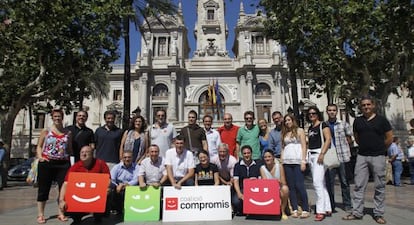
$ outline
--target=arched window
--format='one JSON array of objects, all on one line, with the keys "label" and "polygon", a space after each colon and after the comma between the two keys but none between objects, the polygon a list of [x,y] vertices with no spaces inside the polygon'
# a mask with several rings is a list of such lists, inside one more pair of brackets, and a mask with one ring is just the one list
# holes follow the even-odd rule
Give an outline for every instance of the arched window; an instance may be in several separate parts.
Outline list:
[{"label": "arched window", "polygon": [[255,101],[257,113],[257,118],[260,119],[264,118],[267,122],[271,122],[271,110],[272,108],[271,89],[269,85],[265,83],[259,83],[256,85],[255,92]]},{"label": "arched window", "polygon": [[267,98],[271,96],[271,90],[269,86],[270,85],[268,85],[264,83],[260,83],[256,85],[256,89],[255,92],[256,98]]},{"label": "arched window", "polygon": [[203,118],[205,114],[206,115],[212,115],[214,120],[216,121],[223,120],[223,115],[225,111],[225,103],[223,95],[220,92],[218,96],[215,92],[215,101],[213,98],[212,94],[208,94],[211,92],[207,90],[200,95],[199,100],[199,118]]},{"label": "arched window", "polygon": [[153,89],[153,100],[168,100],[168,87],[164,84],[157,84]]}]

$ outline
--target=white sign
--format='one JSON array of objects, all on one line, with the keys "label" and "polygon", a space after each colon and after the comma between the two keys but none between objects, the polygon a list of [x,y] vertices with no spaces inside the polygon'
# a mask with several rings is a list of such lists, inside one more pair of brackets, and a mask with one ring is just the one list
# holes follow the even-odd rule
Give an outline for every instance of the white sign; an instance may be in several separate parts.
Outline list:
[{"label": "white sign", "polygon": [[231,211],[231,201],[230,186],[187,186],[180,189],[176,189],[173,187],[163,187],[163,222],[190,221],[207,221],[228,220],[232,220]]}]

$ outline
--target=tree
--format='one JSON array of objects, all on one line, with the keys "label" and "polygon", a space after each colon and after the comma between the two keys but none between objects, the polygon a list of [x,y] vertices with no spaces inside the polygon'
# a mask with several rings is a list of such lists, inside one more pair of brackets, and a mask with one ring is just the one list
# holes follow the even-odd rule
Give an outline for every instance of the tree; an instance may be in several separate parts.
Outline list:
[{"label": "tree", "polygon": [[40,100],[53,100],[70,111],[72,107],[83,103],[74,101],[81,96],[86,97],[93,93],[94,87],[90,82],[96,76],[101,76],[101,80],[105,80],[105,75],[111,71],[110,63],[119,57],[117,53],[118,42],[120,37],[120,15],[124,13],[119,0],[108,1],[92,0],[88,1],[76,0],[65,0],[47,1],[37,0],[25,1],[5,0],[0,3],[0,22],[2,22],[0,26],[0,77],[0,104],[1,136],[6,143],[11,146],[12,133],[15,119],[20,110]]},{"label": "tree", "polygon": [[131,79],[130,56],[130,39],[129,41],[130,31],[129,26],[131,22],[134,23],[136,28],[142,33],[140,26],[145,19],[146,21],[149,16],[155,16],[160,22],[161,20],[159,18],[160,14],[170,14],[176,12],[176,8],[174,4],[169,0],[123,0],[123,7],[130,13],[126,13],[123,17],[122,25],[123,25],[122,33],[124,40],[125,45],[124,54],[125,57],[124,62],[124,97],[123,120],[123,128],[127,128],[129,125],[131,103],[130,88]]},{"label": "tree", "polygon": [[[263,0],[262,3],[268,12],[270,20],[266,23],[268,32],[283,43],[297,43],[300,54],[295,56],[301,63],[305,63],[307,71],[313,74],[309,84],[314,92],[326,93],[332,91],[337,97],[342,99],[346,102],[348,109],[353,109],[361,94],[369,94],[378,99],[380,104],[385,103],[392,92],[397,94],[400,87],[409,88],[409,97],[413,97],[413,54],[412,43],[414,39],[413,26],[414,16],[413,11],[414,7],[410,0],[392,1],[377,1],[373,0],[357,1],[318,1],[314,0],[302,1],[273,1]],[[294,11],[288,4],[294,4]],[[287,20],[283,20],[286,16],[290,16]]]}]

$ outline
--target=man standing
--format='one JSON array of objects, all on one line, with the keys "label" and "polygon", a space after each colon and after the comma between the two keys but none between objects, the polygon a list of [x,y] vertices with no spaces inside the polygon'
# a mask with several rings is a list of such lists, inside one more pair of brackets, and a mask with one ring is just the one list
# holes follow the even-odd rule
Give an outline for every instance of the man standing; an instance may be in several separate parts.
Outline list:
[{"label": "man standing", "polygon": [[96,149],[96,158],[104,160],[107,164],[110,169],[116,164],[120,161],[119,150],[121,140],[122,136],[122,131],[114,124],[116,115],[113,111],[107,111],[104,113],[105,125],[96,129],[95,133]]},{"label": "man standing", "polygon": [[402,151],[399,146],[399,141],[398,137],[393,137],[393,141],[389,148],[388,147],[388,152],[389,162],[391,163],[393,176],[394,186],[400,187],[402,186],[401,181],[401,175],[403,171],[403,167],[402,162],[404,155]]},{"label": "man standing", "polygon": [[270,131],[269,138],[269,147],[273,152],[274,156],[279,160],[280,160],[281,148],[281,130],[283,122],[283,117],[281,113],[282,112],[276,111],[272,113],[272,119],[274,123],[275,127]]},{"label": "man standing", "polygon": [[165,165],[165,159],[159,155],[160,151],[158,145],[152,144],[149,148],[148,153],[149,151],[149,157],[145,158],[141,163],[140,168],[138,174],[139,185],[142,189],[147,186],[151,186],[158,187],[164,184],[168,179],[166,170]]},{"label": "man standing", "polygon": [[71,125],[66,128],[70,131],[71,131],[72,135],[72,143],[73,155],[75,159],[75,163],[76,162],[80,160],[80,149],[84,146],[90,145],[93,150],[95,148],[94,141],[94,135],[93,130],[89,128],[86,126],[86,122],[88,118],[88,114],[87,112],[82,110],[83,111],[78,111],[76,115],[76,121],[75,125]]},{"label": "man standing", "polygon": [[204,129],[199,126],[196,122],[198,118],[197,113],[193,110],[191,110],[188,114],[188,125],[182,128],[180,134],[180,135],[186,139],[184,147],[189,150],[195,155],[202,149],[208,151],[208,145],[206,139],[206,135]]},{"label": "man standing", "polygon": [[133,151],[124,151],[122,157],[122,161],[114,166],[110,171],[111,179],[111,209],[111,214],[118,214],[118,212],[122,212],[124,204],[125,190],[126,186],[135,186],[139,183],[137,178],[138,176],[139,167],[133,160]]},{"label": "man standing", "polygon": [[337,105],[333,104],[329,104],[326,109],[328,116],[328,121],[326,122],[329,126],[331,131],[332,139],[332,143],[335,145],[339,161],[340,161],[340,166],[337,168],[328,169],[325,174],[325,178],[326,182],[327,190],[330,198],[332,211],[335,212],[335,201],[334,197],[335,177],[338,173],[340,184],[341,184],[342,198],[344,210],[348,212],[352,210],[352,203],[350,193],[350,186],[347,180],[346,173],[346,165],[350,160],[351,154],[350,150],[350,146],[352,143],[352,135],[353,135],[351,126],[347,122],[338,120],[337,117],[338,110]]},{"label": "man standing", "polygon": [[165,158],[165,154],[167,150],[171,148],[175,138],[177,136],[177,132],[172,124],[167,123],[167,115],[165,110],[163,109],[158,109],[156,113],[156,122],[149,128],[150,143],[158,146],[160,151],[160,155]]},{"label": "man standing", "polygon": [[229,154],[228,144],[224,143],[219,144],[218,152],[218,156],[211,158],[211,163],[213,163],[217,165],[219,172],[219,176],[220,182],[221,184],[226,185],[233,186],[233,177],[235,164],[237,164],[237,159],[233,156]]},{"label": "man standing", "polygon": [[203,118],[203,122],[207,140],[208,150],[210,158],[212,158],[218,154],[218,148],[221,143],[221,141],[220,134],[216,130],[212,128],[213,117],[210,115],[205,115]]},{"label": "man standing", "polygon": [[234,170],[234,184],[235,194],[233,194],[232,199],[233,209],[236,215],[242,215],[243,209],[243,202],[244,198],[243,191],[243,179],[257,179],[260,175],[260,166],[252,158],[252,148],[247,145],[241,147],[242,155],[242,159],[235,165]]},{"label": "man standing", "polygon": [[[61,188],[59,198],[59,206],[62,211],[66,211],[67,205],[65,199],[65,197],[67,186],[69,174],[75,172],[101,173],[108,174],[108,179],[110,176],[110,172],[108,167],[104,161],[99,159],[95,159],[93,156],[93,149],[89,146],[85,146],[81,148],[80,155],[80,161],[76,162],[73,166],[72,165],[66,175],[65,180]],[[72,224],[79,224],[83,216],[87,215],[87,213],[68,213],[74,221]],[[101,213],[94,213],[94,217],[96,222],[101,222],[102,218],[105,215]],[[107,201],[106,209],[108,209],[108,205],[109,201]]]},{"label": "man standing", "polygon": [[228,113],[224,113],[224,125],[219,128],[218,129],[222,143],[228,144],[229,154],[237,158],[239,153],[237,152],[236,151],[237,144],[236,139],[239,128],[239,126],[233,124],[232,121],[233,121],[232,114]]},{"label": "man standing", "polygon": [[191,151],[184,148],[184,139],[181,135],[176,137],[175,143],[175,147],[168,150],[166,154],[166,166],[168,178],[172,186],[179,189],[183,186],[194,186],[194,174],[195,170],[194,157]]},{"label": "man standing", "polygon": [[390,123],[386,118],[376,114],[374,101],[370,96],[365,96],[360,100],[360,105],[362,112],[362,116],[356,118],[353,125],[353,128],[355,139],[359,146],[359,151],[357,157],[355,168],[355,185],[353,203],[353,209],[352,213],[342,218],[345,220],[357,220],[362,219],[364,210],[364,195],[369,177],[369,168],[372,168],[375,188],[374,201],[375,206],[373,212],[375,221],[380,224],[385,224],[386,222],[383,216],[385,209],[385,158],[386,150],[392,142],[393,133]]},{"label": "man standing", "polygon": [[[244,114],[245,126],[240,128],[238,131],[237,138],[236,137],[237,144],[236,151],[239,152],[240,146],[244,146],[247,145],[251,147],[252,151],[252,157],[255,161],[256,160],[261,158],[261,153],[260,149],[259,136],[260,131],[259,127],[255,124],[254,123],[255,118],[254,113],[253,111],[246,111]],[[240,155],[237,157],[241,157]]]}]

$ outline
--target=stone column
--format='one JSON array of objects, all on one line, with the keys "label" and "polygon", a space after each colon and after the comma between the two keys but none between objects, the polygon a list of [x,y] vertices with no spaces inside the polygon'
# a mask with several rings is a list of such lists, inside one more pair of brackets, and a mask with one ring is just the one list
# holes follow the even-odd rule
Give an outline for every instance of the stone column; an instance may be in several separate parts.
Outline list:
[{"label": "stone column", "polygon": [[168,108],[168,117],[169,117],[171,121],[177,121],[177,115],[176,108],[177,102],[176,83],[177,78],[176,73],[177,72],[171,72],[170,75],[171,88],[170,88]]},{"label": "stone column", "polygon": [[248,100],[247,109],[253,111],[254,111],[253,106],[253,97],[254,93],[253,92],[253,88],[252,84],[253,76],[252,71],[247,71],[246,77],[247,85],[247,96]]},{"label": "stone column", "polygon": [[147,101],[148,94],[147,96],[148,77],[148,73],[143,71],[141,79],[141,83],[140,100],[141,114],[144,118],[148,119],[150,119],[146,117],[147,111],[146,107],[147,107],[148,104]]},{"label": "stone column", "polygon": [[283,92],[282,81],[281,71],[275,71],[274,77],[275,91],[274,89],[275,96],[273,100],[274,100],[273,102],[278,104],[273,105],[274,110],[279,110],[277,111],[285,112],[284,109],[284,100],[282,92]]}]

